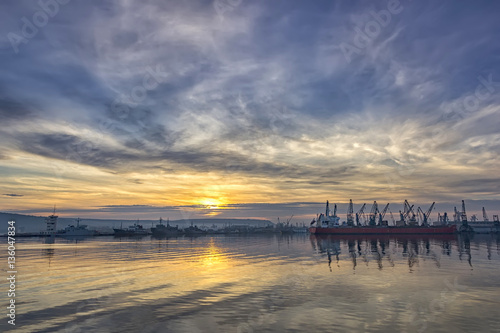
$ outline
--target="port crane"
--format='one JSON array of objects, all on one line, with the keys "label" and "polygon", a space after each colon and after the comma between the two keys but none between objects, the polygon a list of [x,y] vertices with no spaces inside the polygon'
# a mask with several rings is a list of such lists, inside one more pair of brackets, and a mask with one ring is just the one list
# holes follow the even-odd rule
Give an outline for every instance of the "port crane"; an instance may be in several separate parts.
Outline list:
[{"label": "port crane", "polygon": [[486,212],[485,207],[482,207],[483,219],[484,222],[489,222],[489,219]]},{"label": "port crane", "polygon": [[396,222],[393,215],[392,211],[389,209],[390,216],[394,226],[396,226]]},{"label": "port crane", "polygon": [[[405,225],[410,224],[414,224],[416,223],[415,214],[413,211],[414,204],[410,206],[410,205],[407,200],[406,201],[405,199],[403,213],[401,210],[399,211],[400,217],[400,222],[404,224]],[[411,212],[412,214],[411,218],[410,216],[409,218]],[[407,224],[407,220],[408,218],[408,222]]]},{"label": "port crane", "polygon": [[467,216],[465,207],[465,203],[463,199],[462,202],[462,211],[460,215],[462,224],[467,225]]},{"label": "port crane", "polygon": [[352,226],[354,225],[354,221],[353,212],[354,214],[352,199],[350,199],[350,200],[347,213],[347,225]]},{"label": "port crane", "polygon": [[460,222],[460,214],[457,209],[455,205],[454,210],[454,221],[456,222]]},{"label": "port crane", "polygon": [[[422,221],[423,221],[423,217],[424,213],[422,209],[420,208],[422,207],[417,207],[417,217],[419,224],[421,220]],[[423,226],[423,223],[422,224]]]},{"label": "port crane", "polygon": [[378,205],[376,201],[374,201],[371,211],[369,215],[369,225],[372,226],[376,225],[376,218],[379,212]]},{"label": "port crane", "polygon": [[429,209],[424,213],[423,211],[419,206],[418,209],[418,214],[421,215],[422,219],[422,225],[423,225],[427,226],[429,223],[430,222],[429,217],[432,210],[434,208],[435,202],[433,202]]},{"label": "port crane", "polygon": [[410,205],[406,199],[404,203],[405,218],[408,218],[408,224],[410,225],[414,225],[419,223],[416,220],[416,215],[413,210],[414,205]]},{"label": "port crane", "polygon": [[444,212],[444,213],[442,216],[439,212],[438,215],[438,222],[441,224],[448,224],[449,220],[447,212]]},{"label": "port crane", "polygon": [[363,216],[364,218],[364,210],[366,206],[366,203],[364,203],[360,209],[355,215],[356,215],[356,223],[357,225],[361,225],[360,217]]},{"label": "port crane", "polygon": [[384,224],[383,220],[387,211],[389,207],[389,203],[387,203],[387,204],[384,208],[379,214],[379,223],[377,224],[382,225]]}]

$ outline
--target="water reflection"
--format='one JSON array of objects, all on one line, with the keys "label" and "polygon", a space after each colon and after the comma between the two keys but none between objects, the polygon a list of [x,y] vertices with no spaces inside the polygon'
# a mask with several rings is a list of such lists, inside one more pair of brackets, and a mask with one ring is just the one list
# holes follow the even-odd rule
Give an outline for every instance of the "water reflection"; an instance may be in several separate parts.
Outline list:
[{"label": "water reflection", "polygon": [[[23,309],[22,326],[16,327],[19,332],[255,332],[307,331],[322,332],[340,331],[417,332],[425,322],[429,331],[466,330],[488,332],[495,324],[495,310],[500,307],[497,295],[500,291],[500,237],[490,235],[413,237],[403,236],[324,236],[294,235],[222,236],[152,238],[100,237],[82,240],[57,238],[52,242],[41,239],[23,239],[19,244],[18,260],[23,279],[20,286]],[[461,322],[461,330],[452,325],[461,318],[478,318],[473,321]],[[435,314],[436,303],[440,312]]]},{"label": "water reflection", "polygon": [[451,257],[456,251],[459,260],[467,262],[470,268],[473,269],[473,259],[471,249],[471,243],[475,239],[486,244],[487,259],[492,260],[492,244],[496,241],[497,253],[500,246],[500,237],[489,235],[431,235],[427,236],[393,235],[384,236],[376,235],[345,235],[341,236],[331,235],[310,235],[311,245],[314,251],[326,257],[331,271],[333,261],[338,268],[342,265],[342,261],[348,258],[353,270],[357,268],[360,261],[368,265],[373,262],[379,270],[389,267],[394,267],[397,262],[405,261],[411,273],[419,266],[421,259],[433,262],[436,267],[440,269],[442,256]]}]

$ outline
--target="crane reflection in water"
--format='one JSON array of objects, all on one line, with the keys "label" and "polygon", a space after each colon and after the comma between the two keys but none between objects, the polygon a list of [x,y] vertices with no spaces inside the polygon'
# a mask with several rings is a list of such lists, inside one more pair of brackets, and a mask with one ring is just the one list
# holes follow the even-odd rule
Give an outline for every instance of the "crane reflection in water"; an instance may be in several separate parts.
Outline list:
[{"label": "crane reflection in water", "polygon": [[[465,234],[459,235],[389,235],[385,236],[377,235],[311,235],[310,240],[314,251],[326,257],[331,271],[332,269],[331,261],[335,260],[336,266],[340,268],[343,263],[350,261],[353,270],[356,270],[360,262],[368,266],[373,261],[379,270],[389,267],[393,267],[405,260],[411,273],[419,265],[421,260],[433,262],[436,267],[441,268],[441,256],[452,257],[454,253],[454,247],[460,261],[466,261],[472,269],[471,241],[477,236]],[[488,234],[487,245],[488,259],[491,259],[491,238]],[[500,240],[497,236],[497,249]]]}]

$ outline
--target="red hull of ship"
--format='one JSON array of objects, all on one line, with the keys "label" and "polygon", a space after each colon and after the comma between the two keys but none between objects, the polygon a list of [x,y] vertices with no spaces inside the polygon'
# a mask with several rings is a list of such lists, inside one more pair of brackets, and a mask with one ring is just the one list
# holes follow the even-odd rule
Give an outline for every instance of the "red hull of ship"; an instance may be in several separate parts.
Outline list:
[{"label": "red hull of ship", "polygon": [[315,234],[386,234],[453,234],[456,230],[456,225],[450,225],[448,226],[415,227],[346,227],[324,228],[319,228],[313,227],[309,228],[310,233]]}]

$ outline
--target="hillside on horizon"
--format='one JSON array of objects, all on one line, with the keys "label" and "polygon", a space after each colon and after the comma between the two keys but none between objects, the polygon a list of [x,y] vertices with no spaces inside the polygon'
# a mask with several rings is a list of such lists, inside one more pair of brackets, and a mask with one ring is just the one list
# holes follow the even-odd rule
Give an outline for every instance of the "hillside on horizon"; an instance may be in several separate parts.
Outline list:
[{"label": "hillside on horizon", "polygon": [[[45,230],[45,216],[41,216],[25,215],[21,214],[0,212],[0,219],[6,227],[8,221],[13,220],[16,222],[16,233],[31,233]],[[271,221],[267,220],[249,219],[229,219],[218,218],[214,219],[201,219],[179,220],[170,220],[170,225],[178,225],[181,227],[192,225],[203,225],[210,226],[214,224],[218,226],[228,225],[229,224],[262,226],[273,225]],[[103,230],[121,226],[126,227],[137,222],[138,220],[114,219],[80,219],[80,223],[87,225],[90,229]],[[76,224],[76,218],[62,217],[58,218],[57,229],[63,229],[69,225]],[[146,229],[159,223],[158,219],[154,220],[139,220],[139,221]],[[0,231],[0,234],[6,233]]]}]

